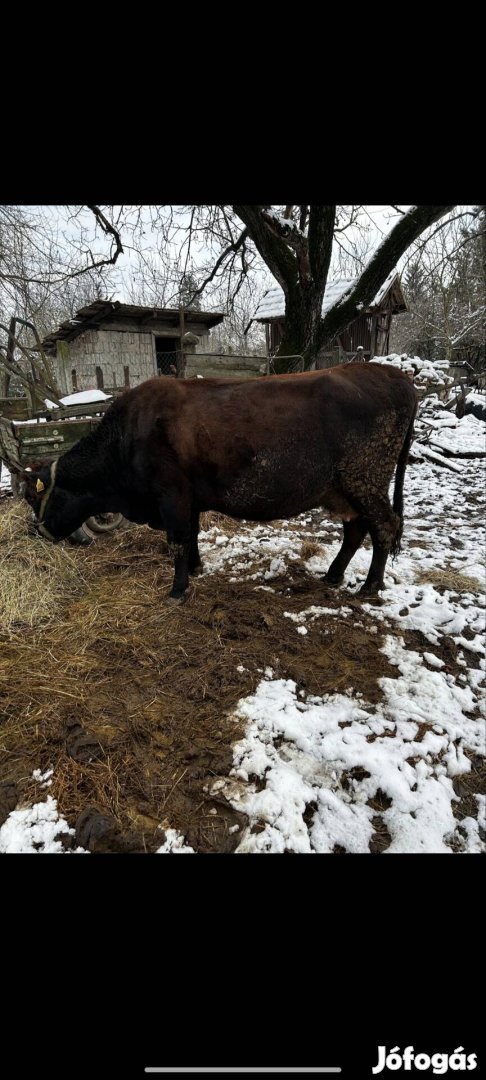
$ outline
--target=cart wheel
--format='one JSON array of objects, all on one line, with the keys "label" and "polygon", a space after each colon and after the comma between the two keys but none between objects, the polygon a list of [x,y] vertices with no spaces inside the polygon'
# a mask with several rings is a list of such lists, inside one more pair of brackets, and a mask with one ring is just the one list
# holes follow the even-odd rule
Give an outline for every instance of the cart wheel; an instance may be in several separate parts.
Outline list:
[{"label": "cart wheel", "polygon": [[119,526],[123,519],[123,515],[120,513],[106,513],[102,514],[91,516],[84,524],[91,533],[105,533],[114,531]]},{"label": "cart wheel", "polygon": [[92,543],[96,538],[95,534],[93,533],[83,524],[67,538],[71,544],[84,545]]}]

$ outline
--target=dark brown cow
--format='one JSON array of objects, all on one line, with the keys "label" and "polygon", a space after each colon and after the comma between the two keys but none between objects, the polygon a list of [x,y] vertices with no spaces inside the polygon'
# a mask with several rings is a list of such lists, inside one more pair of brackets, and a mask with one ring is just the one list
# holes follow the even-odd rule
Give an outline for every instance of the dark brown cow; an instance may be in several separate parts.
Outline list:
[{"label": "dark brown cow", "polygon": [[[324,580],[330,585],[340,585],[348,563],[369,531],[373,545],[372,561],[362,592],[381,590],[387,557],[398,550],[402,528],[403,484],[418,395],[408,377],[391,366],[349,364],[323,371],[246,380],[215,379],[173,380],[156,377],[127,392],[113,403],[96,429],[52,465],[26,475],[26,496],[36,514],[38,531],[53,540],[67,537],[91,515],[110,511],[122,513],[129,520],[165,530],[175,558],[175,575],[171,597],[180,598],[188,586],[188,575],[201,568],[197,542],[200,511],[215,510],[236,518],[263,521],[287,518],[320,506],[343,519],[344,541]],[[387,493],[396,467],[393,509]]]}]

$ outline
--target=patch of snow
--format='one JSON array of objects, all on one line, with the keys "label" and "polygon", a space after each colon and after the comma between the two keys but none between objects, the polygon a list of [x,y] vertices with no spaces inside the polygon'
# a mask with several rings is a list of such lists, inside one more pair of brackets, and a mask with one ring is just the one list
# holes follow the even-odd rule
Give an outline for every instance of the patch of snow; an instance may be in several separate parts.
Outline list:
[{"label": "patch of snow", "polygon": [[428,664],[435,668],[440,669],[445,666],[444,661],[435,655],[428,652],[424,652],[423,655],[424,660],[426,660]]},{"label": "patch of snow", "polygon": [[193,848],[185,844],[185,840],[184,836],[173,829],[165,830],[166,839],[159,849],[157,849],[156,854],[163,853],[195,853]]},{"label": "patch of snow", "polygon": [[54,770],[52,768],[47,770],[43,775],[40,769],[34,770],[32,774],[33,778],[39,782],[42,787],[48,787],[52,785],[52,778]]},{"label": "patch of snow", "polygon": [[[391,838],[389,852],[449,852],[457,823],[451,810],[455,795],[451,778],[470,770],[470,760],[464,753],[465,746],[478,752],[484,751],[484,725],[469,715],[474,707],[470,688],[460,688],[437,671],[425,669],[420,653],[405,648],[395,637],[386,637],[383,651],[400,670],[400,677],[378,680],[384,694],[383,703],[373,708],[339,693],[298,700],[296,682],[264,676],[253,695],[239,701],[237,715],[247,721],[246,735],[235,747],[232,775],[245,784],[232,793],[232,805],[249,816],[249,824],[239,844],[238,852],[332,852],[336,844],[351,852],[368,852],[373,830],[372,818],[378,813],[369,804],[381,791],[392,804],[380,814]],[[342,784],[343,772],[361,769],[370,775]],[[311,823],[307,825],[304,816],[309,803],[316,807]],[[265,779],[265,787],[256,791],[253,778]],[[251,833],[251,826],[258,822],[261,831]],[[428,727],[417,741],[421,724]],[[471,833],[474,851],[478,836]]]},{"label": "patch of snow", "polygon": [[47,800],[29,807],[12,811],[0,829],[0,853],[88,853],[80,847],[67,852],[60,838],[63,834],[74,835],[75,830],[69,827],[65,819],[59,816],[56,801],[49,795]]},{"label": "patch of snow", "polygon": [[486,427],[485,422],[470,414],[456,420],[455,425],[449,425],[445,428],[441,427],[437,434],[433,433],[430,437],[431,446],[448,451],[459,456],[465,454],[486,455]]}]

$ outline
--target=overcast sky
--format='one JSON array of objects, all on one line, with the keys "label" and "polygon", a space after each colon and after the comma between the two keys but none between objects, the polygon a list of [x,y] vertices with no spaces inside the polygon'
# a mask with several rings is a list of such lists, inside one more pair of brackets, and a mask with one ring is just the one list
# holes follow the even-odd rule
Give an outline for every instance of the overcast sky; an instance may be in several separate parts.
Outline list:
[{"label": "overcast sky", "polygon": [[[79,235],[81,226],[84,231],[84,245],[98,255],[107,252],[107,241],[95,227],[92,213],[77,207],[45,207],[53,234],[57,236],[60,246],[68,248],[70,240]],[[392,206],[368,205],[361,210],[360,221],[367,230],[367,239],[369,246],[367,259],[401,216]],[[134,248],[135,242],[129,228],[122,228],[122,241],[125,252],[118,259],[115,272],[111,276],[117,299],[127,302],[131,299],[129,289],[130,277],[137,263],[137,257]],[[143,243],[145,254],[155,259],[160,235],[151,227],[148,207],[143,209],[143,237],[139,237],[139,242]],[[356,271],[350,262],[345,272],[338,266],[339,253],[336,244],[329,278],[356,276]],[[196,269],[208,258],[209,252],[202,243],[198,246],[194,244],[191,249],[192,267]],[[265,267],[259,279],[260,285],[269,286],[275,281]],[[209,310],[218,306],[207,293],[203,299],[203,306]],[[176,255],[182,239],[181,233],[172,247],[172,256]],[[355,233],[340,237],[345,246],[355,237]],[[164,302],[177,304],[175,296]],[[114,207],[115,220],[121,208]],[[403,268],[405,257],[398,265],[399,270]],[[408,210],[409,206],[399,206],[402,212]],[[101,208],[111,217],[110,208]],[[186,224],[190,220],[186,214]],[[76,211],[76,218],[71,216]]]}]

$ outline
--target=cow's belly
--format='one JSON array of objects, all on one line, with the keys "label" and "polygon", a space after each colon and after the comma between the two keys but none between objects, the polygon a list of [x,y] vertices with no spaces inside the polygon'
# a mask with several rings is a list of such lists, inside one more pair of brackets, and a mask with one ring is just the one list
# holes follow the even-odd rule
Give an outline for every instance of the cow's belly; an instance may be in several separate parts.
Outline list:
[{"label": "cow's belly", "polygon": [[223,512],[233,516],[257,520],[271,520],[292,517],[317,507],[326,507],[333,513],[343,516],[354,516],[353,507],[337,492],[333,483],[333,471],[330,465],[322,462],[316,464],[310,457],[299,466],[293,457],[286,462],[281,453],[266,450],[257,455],[251,467],[245,469],[221,491],[219,509]]}]

